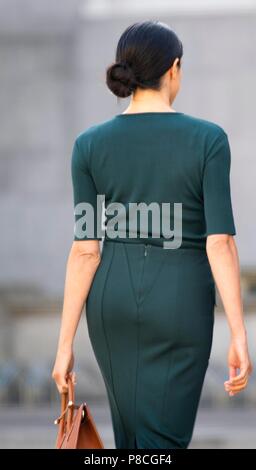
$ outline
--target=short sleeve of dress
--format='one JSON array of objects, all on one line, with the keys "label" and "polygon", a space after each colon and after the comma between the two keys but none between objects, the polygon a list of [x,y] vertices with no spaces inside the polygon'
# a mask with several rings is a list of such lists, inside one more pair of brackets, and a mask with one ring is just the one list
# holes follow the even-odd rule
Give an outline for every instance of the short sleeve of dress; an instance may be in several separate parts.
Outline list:
[{"label": "short sleeve of dress", "polygon": [[230,178],[231,156],[229,141],[226,133],[222,132],[206,155],[203,176],[203,187],[204,209],[206,229],[206,235],[215,234],[227,234],[236,235],[236,230],[232,207],[230,183]]},{"label": "short sleeve of dress", "polygon": [[101,211],[102,209],[101,198],[97,191],[94,181],[89,168],[89,146],[84,141],[82,147],[77,136],[73,146],[71,160],[71,169],[73,192],[73,198],[75,222],[74,227],[74,240],[96,239],[100,240],[102,239],[101,226]]}]

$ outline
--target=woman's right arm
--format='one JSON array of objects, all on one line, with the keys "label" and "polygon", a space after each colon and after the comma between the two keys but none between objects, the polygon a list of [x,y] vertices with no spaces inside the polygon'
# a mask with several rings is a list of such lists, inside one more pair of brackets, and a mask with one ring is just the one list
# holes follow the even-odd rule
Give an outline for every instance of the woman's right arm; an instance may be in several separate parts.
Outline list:
[{"label": "woman's right arm", "polygon": [[[243,390],[247,385],[249,377],[253,369],[248,350],[247,335],[243,312],[242,298],[241,293],[239,259],[236,244],[233,236],[228,234],[212,234],[207,236],[206,249],[213,276],[215,280],[223,305],[227,318],[230,329],[231,338],[228,356],[229,374],[229,380],[224,383],[225,389],[231,396]],[[237,369],[241,370],[237,376]]]},{"label": "woman's right arm", "polygon": [[[101,212],[98,213],[98,192],[90,170],[89,160],[91,144],[90,137],[90,127],[87,132],[82,133],[80,137],[75,139],[72,151],[71,168],[75,222],[74,233],[74,238],[67,262],[62,317],[56,358],[52,374],[54,380],[60,393],[66,392],[68,387],[67,380],[68,373],[72,371],[74,363],[73,348],[73,343],[82,312],[96,272],[101,261],[100,240],[103,238],[97,233],[98,217],[101,222]],[[75,375],[73,372],[73,377],[75,380]]]},{"label": "woman's right arm", "polygon": [[69,254],[67,262],[63,307],[57,352],[54,367],[52,372],[52,376],[60,393],[67,391],[68,385],[66,380],[68,373],[72,371],[74,365],[73,344],[78,325],[96,272],[101,261],[101,256],[99,242],[98,240],[84,240],[82,241],[74,241]]}]

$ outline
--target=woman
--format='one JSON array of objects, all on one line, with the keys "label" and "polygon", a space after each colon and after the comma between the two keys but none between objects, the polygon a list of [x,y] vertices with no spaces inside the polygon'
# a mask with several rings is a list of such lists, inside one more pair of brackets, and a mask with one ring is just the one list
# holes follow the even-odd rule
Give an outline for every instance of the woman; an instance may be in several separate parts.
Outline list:
[{"label": "woman", "polygon": [[[236,245],[233,237],[236,233],[232,210],[229,181],[230,151],[227,134],[218,124],[176,111],[171,107],[180,87],[181,75],[182,42],[167,25],[157,21],[137,22],[127,28],[119,40],[116,53],[116,62],[108,67],[106,77],[107,86],[118,97],[133,96],[125,112],[87,129],[76,137],[72,155],[72,175],[76,224],[74,239],[67,266],[62,322],[56,360],[52,374],[60,393],[67,389],[66,374],[72,370],[74,363],[72,345],[83,307],[86,301],[86,315],[90,340],[105,383],[110,406],[116,448],[187,448],[191,439],[202,387],[210,356],[214,323],[215,281],[222,299],[230,329],[230,342],[228,358],[229,378],[223,385],[230,397],[246,388],[252,367],[248,351],[240,289],[239,265]],[[97,196],[105,199],[105,233],[99,230],[102,215]],[[144,222],[139,225],[135,204],[142,204],[139,220]],[[102,252],[99,243],[105,234]]]}]

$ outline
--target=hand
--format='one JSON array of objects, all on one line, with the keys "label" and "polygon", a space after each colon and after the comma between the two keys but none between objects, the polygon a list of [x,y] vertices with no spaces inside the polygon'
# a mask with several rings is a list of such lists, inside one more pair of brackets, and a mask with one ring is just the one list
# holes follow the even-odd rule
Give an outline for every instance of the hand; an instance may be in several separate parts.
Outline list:
[{"label": "hand", "polygon": [[72,380],[75,385],[76,381],[76,377],[75,374],[72,370],[74,365],[74,357],[72,349],[66,350],[58,350],[56,358],[54,367],[52,373],[52,378],[55,380],[59,393],[68,393],[67,375],[71,373]]},{"label": "hand", "polygon": [[[225,390],[232,396],[238,393],[244,389],[247,385],[250,373],[252,373],[253,367],[249,356],[247,342],[246,338],[232,337],[228,355],[229,375],[229,380],[224,382]],[[236,373],[237,369],[240,369],[240,372],[237,376]]]}]

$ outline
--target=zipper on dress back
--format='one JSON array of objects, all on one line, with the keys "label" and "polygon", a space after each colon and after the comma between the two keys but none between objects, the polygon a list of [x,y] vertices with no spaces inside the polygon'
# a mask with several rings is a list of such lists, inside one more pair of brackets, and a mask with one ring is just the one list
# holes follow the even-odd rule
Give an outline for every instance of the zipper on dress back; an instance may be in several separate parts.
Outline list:
[{"label": "zipper on dress back", "polygon": [[150,246],[149,244],[144,244],[144,256],[147,256],[148,254],[148,253]]}]

